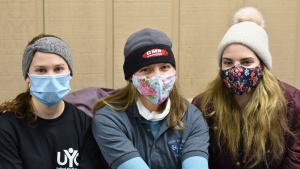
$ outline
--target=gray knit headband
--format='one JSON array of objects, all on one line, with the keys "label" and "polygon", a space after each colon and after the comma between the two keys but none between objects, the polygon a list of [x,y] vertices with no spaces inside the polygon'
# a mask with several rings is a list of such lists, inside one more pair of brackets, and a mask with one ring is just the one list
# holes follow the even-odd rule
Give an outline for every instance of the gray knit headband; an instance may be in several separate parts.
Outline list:
[{"label": "gray knit headband", "polygon": [[29,68],[35,53],[38,52],[47,53],[51,53],[56,54],[63,58],[67,63],[71,72],[71,75],[73,75],[73,67],[71,55],[70,51],[67,45],[61,40],[55,37],[44,37],[40,39],[39,39],[32,44],[26,47],[23,56],[22,63],[22,67],[23,75],[24,79],[26,79]]}]

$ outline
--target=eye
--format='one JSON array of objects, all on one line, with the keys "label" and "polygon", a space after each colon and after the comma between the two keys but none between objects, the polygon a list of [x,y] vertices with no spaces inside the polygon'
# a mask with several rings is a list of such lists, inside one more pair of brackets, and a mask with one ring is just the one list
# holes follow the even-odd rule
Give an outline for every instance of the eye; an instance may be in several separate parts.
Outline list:
[{"label": "eye", "polygon": [[54,71],[56,72],[60,72],[64,70],[64,67],[59,66],[55,68]]},{"label": "eye", "polygon": [[149,68],[145,67],[141,69],[140,68],[139,72],[149,72]]},{"label": "eye", "polygon": [[244,65],[246,65],[247,66],[252,64],[254,62],[252,60],[248,59],[244,61],[243,64]]},{"label": "eye", "polygon": [[233,63],[231,61],[227,60],[223,60],[223,64],[226,65],[231,65]]},{"label": "eye", "polygon": [[40,73],[45,73],[46,71],[46,69],[42,68],[38,68],[34,71]]},{"label": "eye", "polygon": [[161,70],[166,71],[170,69],[171,67],[171,65],[170,64],[166,64],[161,66]]}]

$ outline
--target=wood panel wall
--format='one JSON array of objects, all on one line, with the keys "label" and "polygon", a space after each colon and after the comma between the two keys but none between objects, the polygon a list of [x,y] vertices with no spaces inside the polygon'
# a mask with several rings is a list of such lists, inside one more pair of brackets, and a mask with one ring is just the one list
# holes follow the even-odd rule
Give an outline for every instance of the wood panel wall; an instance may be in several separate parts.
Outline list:
[{"label": "wood panel wall", "polygon": [[22,76],[21,63],[23,52],[27,44],[32,38],[40,33],[54,34],[62,38],[68,44],[71,49],[74,65],[74,76],[71,82],[72,91],[91,86],[114,88],[123,87],[126,83],[123,72],[123,50],[126,39],[134,32],[146,27],[162,30],[173,40],[173,51],[176,57],[178,78],[183,95],[188,98],[192,98],[198,93],[204,90],[204,86],[218,74],[218,67],[216,61],[216,49],[219,42],[230,25],[233,13],[242,6],[256,6],[262,13],[266,21],[266,27],[269,37],[270,49],[273,59],[273,67],[272,72],[281,80],[300,88],[300,2],[293,0],[287,2],[280,0],[230,0],[106,0],[0,0],[0,75],[1,79],[0,86],[0,102],[12,99],[19,93],[25,90],[27,86]]}]

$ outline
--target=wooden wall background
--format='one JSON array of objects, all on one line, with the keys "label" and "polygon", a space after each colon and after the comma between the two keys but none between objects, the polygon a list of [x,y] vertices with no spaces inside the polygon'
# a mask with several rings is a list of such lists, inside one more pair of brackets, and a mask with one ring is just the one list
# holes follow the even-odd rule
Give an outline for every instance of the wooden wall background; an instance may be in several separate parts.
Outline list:
[{"label": "wooden wall background", "polygon": [[21,62],[24,49],[28,41],[40,33],[54,34],[62,38],[68,44],[71,49],[74,65],[74,76],[71,82],[72,91],[91,86],[118,88],[125,85],[122,66],[124,61],[123,50],[127,37],[136,31],[146,27],[158,29],[166,33],[173,40],[173,51],[176,57],[178,78],[184,97],[191,98],[204,89],[205,85],[216,76],[218,69],[216,58],[216,48],[223,35],[230,25],[233,13],[240,7],[251,5],[257,7],[262,13],[266,21],[266,29],[269,35],[270,49],[273,59],[273,67],[272,72],[280,79],[295,86],[300,89],[300,1],[296,0],[283,1],[279,0],[162,0],[0,0],[0,102],[12,99],[19,93],[25,90],[27,86],[22,76]]}]

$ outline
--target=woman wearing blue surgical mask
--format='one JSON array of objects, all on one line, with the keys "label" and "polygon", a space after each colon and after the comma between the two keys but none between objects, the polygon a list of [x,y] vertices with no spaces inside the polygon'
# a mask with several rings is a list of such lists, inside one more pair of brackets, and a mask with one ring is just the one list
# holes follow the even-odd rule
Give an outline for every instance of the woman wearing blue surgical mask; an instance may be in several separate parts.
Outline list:
[{"label": "woman wearing blue surgical mask", "polygon": [[20,169],[25,168],[36,169],[47,168],[51,169],[56,168],[93,168],[106,168],[106,163],[102,156],[92,135],[90,124],[92,119],[83,112],[72,105],[61,99],[71,90],[69,82],[73,75],[73,71],[72,60],[69,48],[61,39],[52,35],[44,35],[42,34],[32,39],[24,51],[22,63],[23,76],[29,87],[26,92],[19,94],[14,100],[1,104],[0,109],[1,114],[0,119],[0,169],[16,168]]},{"label": "woman wearing blue surgical mask", "polygon": [[212,169],[295,169],[300,167],[300,91],[294,87],[280,81],[270,72],[272,65],[272,58],[269,50],[268,39],[268,35],[263,27],[264,23],[263,17],[257,9],[252,7],[247,7],[239,9],[234,16],[234,23],[225,34],[219,44],[217,57],[220,70],[216,78],[208,86],[206,91],[194,98],[192,102],[204,113],[210,127],[209,168]]},{"label": "woman wearing blue surgical mask", "polygon": [[101,100],[94,106],[95,114],[92,124],[92,128],[94,136],[104,156],[111,168],[116,169],[187,169],[191,168],[198,169],[208,169],[208,139],[209,141],[208,127],[200,111],[192,105],[179,94],[179,90],[176,81],[176,66],[174,57],[171,49],[172,45],[170,39],[161,31],[146,28],[131,35],[126,42],[124,51],[125,59],[123,67],[125,78],[129,83],[124,88]]}]

